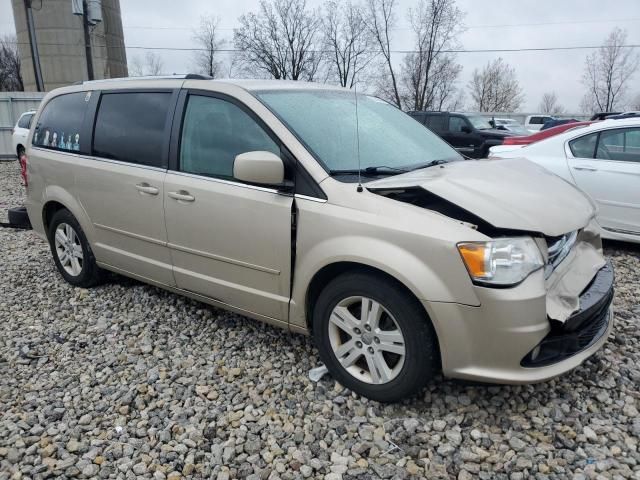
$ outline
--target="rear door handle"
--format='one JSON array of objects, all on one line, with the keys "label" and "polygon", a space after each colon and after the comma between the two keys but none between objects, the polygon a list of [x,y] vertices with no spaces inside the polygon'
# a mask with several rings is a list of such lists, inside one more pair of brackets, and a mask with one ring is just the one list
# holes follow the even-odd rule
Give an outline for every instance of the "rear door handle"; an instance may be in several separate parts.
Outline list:
[{"label": "rear door handle", "polygon": [[156,195],[159,193],[159,189],[148,184],[148,183],[144,182],[143,183],[137,184],[135,186],[138,191],[142,193],[152,195]]},{"label": "rear door handle", "polygon": [[575,170],[584,171],[594,172],[598,170],[597,168],[585,166],[579,167],[580,166],[577,166],[573,167]]},{"label": "rear door handle", "polygon": [[182,190],[175,192],[168,192],[168,196],[173,199],[180,201],[191,202],[195,201],[195,197],[189,194],[189,192]]}]

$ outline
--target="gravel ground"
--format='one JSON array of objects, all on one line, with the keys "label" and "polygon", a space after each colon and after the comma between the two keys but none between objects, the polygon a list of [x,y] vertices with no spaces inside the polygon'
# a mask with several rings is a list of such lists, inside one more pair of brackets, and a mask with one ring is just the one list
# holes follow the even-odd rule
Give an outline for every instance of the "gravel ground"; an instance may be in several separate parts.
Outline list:
[{"label": "gravel ground", "polygon": [[[73,289],[56,272],[47,246],[32,232],[0,228],[0,479],[60,477],[91,478],[325,478],[329,480],[353,478],[640,478],[640,393],[640,248],[618,245],[606,248],[617,269],[616,331],[602,351],[574,371],[550,382],[531,386],[477,386],[436,379],[419,398],[387,406],[355,396],[326,376],[318,385],[308,381],[307,373],[319,360],[310,340],[115,275],[108,284],[91,290]],[[0,210],[22,203],[17,163],[0,163]]]}]

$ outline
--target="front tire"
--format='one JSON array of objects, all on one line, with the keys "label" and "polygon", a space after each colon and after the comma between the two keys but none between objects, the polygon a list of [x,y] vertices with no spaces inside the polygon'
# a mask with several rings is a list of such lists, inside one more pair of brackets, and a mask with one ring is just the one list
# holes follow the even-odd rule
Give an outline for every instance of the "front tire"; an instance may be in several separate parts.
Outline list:
[{"label": "front tire", "polygon": [[392,402],[418,393],[433,376],[439,365],[439,354],[435,332],[431,323],[420,303],[399,284],[380,275],[363,272],[354,272],[341,275],[328,284],[318,297],[313,314],[313,334],[321,359],[335,379],[352,391],[371,399],[383,402]]},{"label": "front tire", "polygon": [[83,231],[75,217],[67,209],[61,209],[54,214],[49,227],[49,241],[55,264],[63,278],[73,286],[87,288],[100,283],[102,276],[102,271],[97,265],[89,244]]}]

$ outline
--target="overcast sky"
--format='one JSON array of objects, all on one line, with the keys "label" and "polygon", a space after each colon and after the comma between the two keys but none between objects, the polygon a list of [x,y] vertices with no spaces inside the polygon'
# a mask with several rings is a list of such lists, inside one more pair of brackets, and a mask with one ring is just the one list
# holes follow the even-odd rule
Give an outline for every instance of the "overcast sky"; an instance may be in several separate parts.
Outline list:
[{"label": "overcast sky", "polygon": [[[465,49],[526,48],[600,45],[616,25],[628,31],[628,44],[640,44],[640,0],[469,0],[458,0],[458,6],[467,13],[465,19],[466,31],[459,39]],[[195,47],[192,29],[198,25],[201,14],[219,15],[223,35],[230,41],[239,15],[256,9],[259,0],[120,0],[126,47],[143,46]],[[523,110],[535,111],[544,92],[555,91],[564,107],[577,112],[583,89],[580,82],[587,50],[564,51],[491,53],[460,53],[457,58],[464,68],[459,83],[465,87],[474,69],[499,56],[514,66],[526,97]],[[410,50],[413,46],[406,16],[407,9],[418,4],[417,0],[398,0],[398,26],[393,32],[393,50]],[[157,51],[161,56],[167,73],[191,71],[192,56],[189,52]],[[14,32],[10,0],[0,0],[0,35]],[[127,49],[129,62],[134,55],[144,55],[144,50]],[[635,94],[640,93],[640,72],[634,80]],[[323,0],[307,0],[310,6],[320,5]]]}]

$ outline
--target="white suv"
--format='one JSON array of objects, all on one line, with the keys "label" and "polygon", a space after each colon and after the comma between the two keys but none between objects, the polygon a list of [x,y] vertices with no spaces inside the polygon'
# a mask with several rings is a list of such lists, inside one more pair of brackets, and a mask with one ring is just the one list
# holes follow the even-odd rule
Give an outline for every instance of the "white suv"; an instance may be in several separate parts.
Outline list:
[{"label": "white suv", "polygon": [[12,137],[13,152],[15,152],[18,158],[25,152],[25,148],[32,120],[36,112],[37,111],[27,111],[20,116],[13,130]]}]

